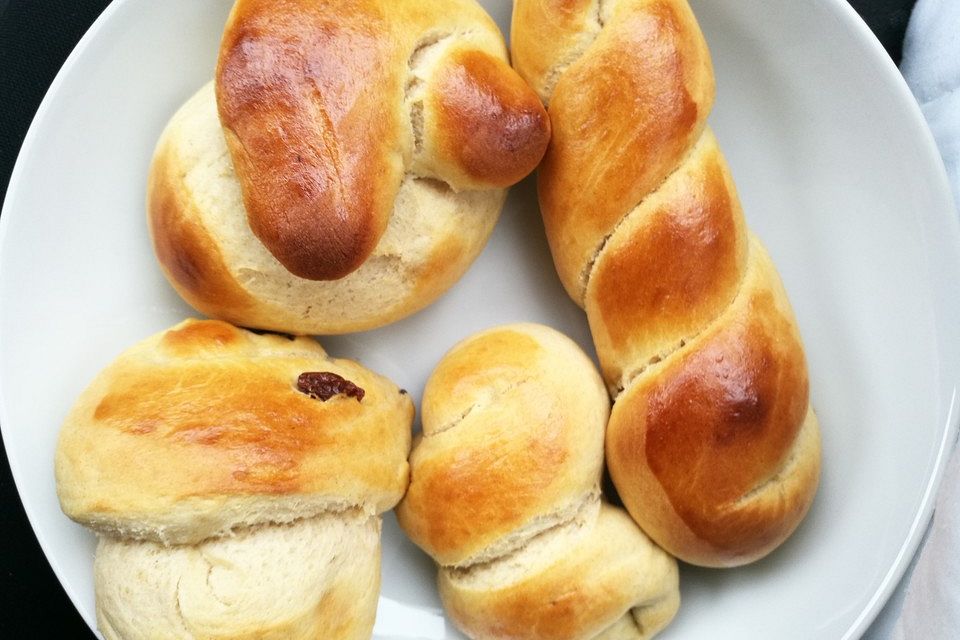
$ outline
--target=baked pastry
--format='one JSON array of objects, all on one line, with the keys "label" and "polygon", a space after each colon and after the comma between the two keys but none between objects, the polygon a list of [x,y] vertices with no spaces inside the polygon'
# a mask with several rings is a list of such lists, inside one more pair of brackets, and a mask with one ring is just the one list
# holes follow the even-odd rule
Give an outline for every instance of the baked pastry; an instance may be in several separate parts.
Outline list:
[{"label": "baked pastry", "polygon": [[610,406],[599,374],[582,350],[567,337],[542,325],[520,324],[486,330],[458,344],[441,360],[427,382],[422,403],[423,432],[411,453],[411,485],[397,509],[398,522],[411,539],[439,563],[439,591],[448,615],[465,634],[474,639],[568,640],[602,638],[650,638],[670,622],[679,606],[677,563],[649,540],[623,511],[603,502],[600,497],[604,429]]},{"label": "baked pastry", "polygon": [[148,182],[148,216],[155,252],[169,281],[186,301],[206,315],[242,325],[302,334],[331,334],[364,330],[390,323],[428,305],[460,278],[484,246],[499,215],[507,188],[534,170],[549,139],[549,121],[538,98],[509,65],[504,40],[494,22],[474,0],[271,1],[237,0],[226,24],[214,81],[191,98],[170,121],[157,144]]},{"label": "baked pastry", "polygon": [[380,513],[392,508],[406,491],[413,405],[408,396],[386,379],[351,361],[331,359],[313,339],[255,334],[218,321],[188,320],[127,350],[97,376],[71,409],[60,432],[55,465],[58,496],[65,514],[100,534],[95,563],[96,610],[99,628],[107,639],[172,638],[370,638],[379,593]]},{"label": "baked pastry", "polygon": [[512,40],[515,67],[549,106],[553,137],[537,176],[541,209],[557,272],[570,296],[586,310],[605,381],[615,402],[607,432],[607,463],[615,485],[631,515],[656,542],[684,561],[707,566],[732,566],[759,559],[785,540],[808,512],[818,484],[820,457],[819,429],[810,404],[807,366],[796,321],[778,275],[762,244],[748,232],[731,174],[706,121],[714,100],[714,78],[707,45],[686,0],[553,1],[519,0],[514,5]]}]

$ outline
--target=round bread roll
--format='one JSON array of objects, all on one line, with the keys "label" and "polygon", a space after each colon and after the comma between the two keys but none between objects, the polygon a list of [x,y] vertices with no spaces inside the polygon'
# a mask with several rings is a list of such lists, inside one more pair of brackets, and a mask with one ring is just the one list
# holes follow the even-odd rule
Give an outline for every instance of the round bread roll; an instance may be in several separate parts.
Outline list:
[{"label": "round bread roll", "polygon": [[313,339],[251,333],[222,322],[188,320],[127,350],[97,376],[71,409],[60,432],[55,461],[57,492],[65,514],[101,535],[94,566],[98,624],[105,637],[128,640],[154,638],[370,638],[379,593],[380,513],[392,508],[406,491],[413,407],[408,395],[387,380],[351,361],[331,359]]},{"label": "round bread roll", "polygon": [[568,338],[544,325],[520,324],[486,330],[456,345],[440,362],[428,380],[423,399],[423,431],[411,455],[411,485],[397,509],[398,522],[414,542],[440,563],[439,591],[447,613],[463,632],[473,639],[569,640],[601,638],[648,639],[669,623],[679,606],[677,563],[654,545],[623,511],[600,501],[604,430],[610,406],[601,379],[588,357]]},{"label": "round bread roll", "polygon": [[686,0],[577,0],[561,3],[544,0],[516,0],[512,28],[514,65],[548,105],[553,135],[538,175],[540,205],[557,272],[570,296],[586,310],[605,381],[615,402],[607,432],[607,463],[615,485],[631,515],[658,544],[683,561],[706,566],[736,566],[761,558],[782,543],[797,527],[812,503],[818,484],[820,461],[819,428],[810,404],[807,366],[794,315],[776,270],[761,243],[748,232],[730,171],[706,122],[714,100],[715,84],[707,43]]},{"label": "round bread roll", "polygon": [[474,0],[287,1],[237,0],[224,31],[215,81],[202,89],[175,114],[157,144],[148,182],[148,219],[156,255],[169,281],[186,301],[205,314],[241,325],[302,334],[331,334],[358,331],[385,325],[425,307],[456,282],[482,250],[499,216],[507,188],[536,168],[549,139],[549,121],[537,96],[509,66],[505,44],[494,22]]}]

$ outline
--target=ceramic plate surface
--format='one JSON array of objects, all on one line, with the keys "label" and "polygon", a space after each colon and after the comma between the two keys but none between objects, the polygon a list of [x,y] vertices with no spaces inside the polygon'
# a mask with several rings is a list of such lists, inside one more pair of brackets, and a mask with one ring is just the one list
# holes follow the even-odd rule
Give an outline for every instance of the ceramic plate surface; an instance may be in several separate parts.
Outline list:
[{"label": "ceramic plate surface", "polygon": [[[771,250],[790,294],[807,347],[813,402],[822,423],[824,462],[821,491],[808,518],[791,541],[761,563],[732,571],[682,570],[682,610],[663,638],[841,638],[862,634],[888,596],[919,541],[956,425],[960,311],[955,289],[960,278],[960,238],[944,173],[928,132],[902,80],[876,40],[843,0],[699,0],[692,2],[711,47],[718,80],[717,106],[710,120],[732,166],[750,224]],[[155,263],[144,220],[145,180],[153,146],[165,122],[182,102],[211,77],[229,0],[115,1],[82,41],[48,93],[26,140],[11,182],[0,226],[0,422],[10,462],[27,512],[51,564],[84,618],[94,624],[92,574],[94,535],[61,515],[55,494],[52,460],[58,428],[71,403],[97,372],[128,346],[193,314],[168,286]],[[514,189],[490,244],[467,275],[429,310],[382,330],[323,341],[331,354],[356,358],[419,396],[432,365],[458,340],[485,327],[516,321],[540,321],[567,333],[593,353],[585,317],[562,293],[544,239],[531,180]],[[385,522],[382,596],[374,636],[381,639],[460,637],[441,614],[431,563],[404,538],[391,515]],[[511,3],[492,0],[484,3],[506,32]]]}]

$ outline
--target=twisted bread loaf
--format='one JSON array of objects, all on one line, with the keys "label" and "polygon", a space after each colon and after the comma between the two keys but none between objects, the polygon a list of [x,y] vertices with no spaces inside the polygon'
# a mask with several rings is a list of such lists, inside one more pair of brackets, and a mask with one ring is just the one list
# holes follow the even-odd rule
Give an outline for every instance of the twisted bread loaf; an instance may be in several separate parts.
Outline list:
[{"label": "twisted bread loaf", "polygon": [[750,562],[770,552],[791,533],[808,510],[818,484],[820,453],[817,421],[810,407],[806,363],[794,316],[776,271],[761,244],[748,233],[730,172],[706,122],[714,97],[714,77],[705,41],[686,0],[516,0],[513,19],[514,65],[549,105],[553,136],[539,173],[539,195],[545,225],[557,270],[568,293],[586,310],[605,379],[615,402],[607,434],[607,464],[630,514],[657,543],[683,560],[702,565],[727,566]]},{"label": "twisted bread loaf", "polygon": [[380,515],[398,502],[406,488],[413,407],[410,399],[387,380],[350,361],[330,359],[312,339],[252,334],[218,321],[188,321],[132,347],[106,368],[82,394],[63,424],[56,455],[57,491],[65,514],[101,535],[94,566],[98,624],[106,638],[370,638],[379,593]]},{"label": "twisted bread loaf", "polygon": [[603,454],[603,434],[610,406],[600,378],[589,359],[571,340],[544,326],[524,324],[487,330],[458,344],[440,362],[427,383],[422,404],[423,432],[411,456],[411,484],[396,513],[406,534],[440,564],[439,590],[448,614],[469,637],[481,639],[538,639],[649,638],[671,621],[679,604],[676,562],[651,543],[623,511],[602,502],[599,496]]},{"label": "twisted bread loaf", "polygon": [[386,324],[426,306],[456,281],[482,249],[496,221],[508,187],[532,171],[542,157],[549,135],[549,121],[538,98],[508,64],[506,48],[497,26],[474,0],[378,0],[317,2],[310,0],[237,0],[224,31],[214,86],[206,86],[173,117],[157,145],[148,186],[148,210],[155,251],[169,281],[188,302],[204,313],[243,325],[307,334],[350,332]]}]

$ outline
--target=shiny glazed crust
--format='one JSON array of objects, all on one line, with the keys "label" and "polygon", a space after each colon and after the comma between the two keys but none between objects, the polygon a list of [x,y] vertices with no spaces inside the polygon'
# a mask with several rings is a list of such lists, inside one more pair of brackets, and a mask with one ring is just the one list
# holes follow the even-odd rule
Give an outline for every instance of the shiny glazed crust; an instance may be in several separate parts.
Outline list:
[{"label": "shiny glazed crust", "polygon": [[364,330],[385,325],[425,307],[455,283],[481,251],[495,224],[506,193],[500,189],[455,192],[440,181],[407,175],[401,184],[387,228],[370,257],[355,271],[337,281],[313,281],[293,276],[263,245],[248,226],[241,190],[217,114],[212,81],[183,105],[169,122],[156,147],[148,183],[148,219],[156,255],[168,280],[187,302],[204,314],[240,325],[303,334],[334,334]]},{"label": "shiny glazed crust", "polygon": [[759,241],[749,235],[730,171],[706,122],[714,99],[714,76],[704,38],[686,0],[516,0],[512,31],[515,67],[548,104],[554,134],[539,173],[538,186],[545,225],[558,274],[571,297],[586,310],[605,381],[615,402],[607,432],[607,458],[612,478],[631,515],[657,543],[684,561],[707,566],[733,566],[757,560],[785,541],[806,514],[818,486],[820,455],[818,424],[810,406],[807,366],[796,322],[777,272]]},{"label": "shiny glazed crust", "polygon": [[[63,510],[70,518],[111,536],[173,544],[191,544],[236,530],[271,523],[282,523],[350,509],[374,515],[390,509],[406,491],[413,405],[408,396],[387,380],[350,361],[329,358],[315,340],[254,334],[219,321],[188,321],[130,348],[107,367],[80,396],[61,428],[55,463],[57,489]],[[364,389],[363,401],[340,393],[323,403],[297,389],[299,375],[305,372],[332,372]]]},{"label": "shiny glazed crust", "polygon": [[411,456],[411,484],[397,511],[399,523],[412,540],[440,563],[439,589],[447,614],[472,639],[592,639],[622,627],[619,638],[648,638],[671,621],[679,604],[676,562],[655,546],[623,511],[599,501],[599,486],[603,460],[603,436],[609,405],[602,381],[589,359],[572,341],[550,328],[523,323],[487,330],[456,345],[439,363],[427,383],[423,401],[423,432]]},{"label": "shiny glazed crust", "polygon": [[[422,408],[423,433],[411,455],[412,475],[410,486],[398,512],[401,524],[413,540],[443,565],[460,566],[482,562],[489,547],[527,526],[552,526],[550,519],[570,505],[598,492],[603,454],[603,431],[610,409],[602,383],[588,357],[565,336],[538,325],[516,325],[483,332],[457,345],[438,364],[425,386]],[[506,497],[510,508],[503,508]]]},{"label": "shiny glazed crust", "polygon": [[[446,182],[453,190],[502,188],[517,182],[537,166],[549,137],[548,119],[535,95],[508,65],[505,49],[495,24],[474,0],[338,0],[320,3],[309,0],[237,0],[225,27],[216,74],[218,108],[253,232],[292,274],[314,280],[339,279],[357,269],[368,257],[385,230],[402,179],[408,172]],[[432,68],[428,78],[418,78],[413,70],[426,59]]]}]

